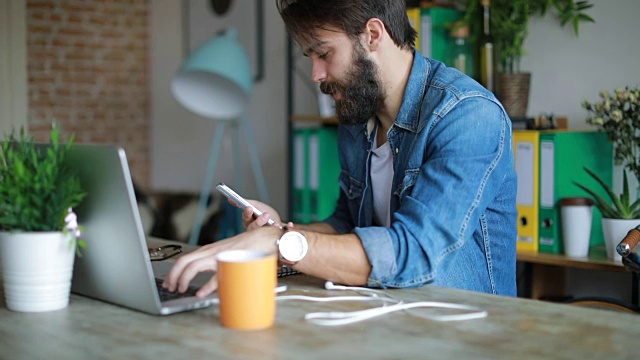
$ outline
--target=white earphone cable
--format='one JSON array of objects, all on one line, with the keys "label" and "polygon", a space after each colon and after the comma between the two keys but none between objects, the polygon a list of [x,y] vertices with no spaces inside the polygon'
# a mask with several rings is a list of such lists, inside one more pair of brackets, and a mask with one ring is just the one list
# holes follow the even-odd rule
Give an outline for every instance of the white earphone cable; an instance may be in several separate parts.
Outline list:
[{"label": "white earphone cable", "polygon": [[317,297],[301,295],[282,295],[276,297],[276,300],[297,300],[317,302],[324,302],[347,301],[375,301],[390,302],[397,303],[397,300],[386,297],[359,296],[348,296],[326,297]]},{"label": "white earphone cable", "polygon": [[359,287],[347,286],[334,284],[332,281],[326,281],[324,285],[325,289],[330,290],[344,290],[363,291],[369,293],[384,293],[383,291],[371,288]]},{"label": "white earphone cable", "polygon": [[361,321],[392,312],[422,307],[443,308],[465,310],[473,311],[465,314],[443,315],[425,315],[422,317],[432,320],[444,322],[451,321],[459,321],[483,318],[487,316],[487,312],[479,308],[470,306],[438,302],[425,302],[403,303],[401,302],[394,305],[385,306],[366,310],[347,312],[324,312],[310,313],[305,315],[305,319],[316,324],[326,326],[336,326],[349,324]]},{"label": "white earphone cable", "polygon": [[[391,298],[385,292],[380,290],[361,287],[354,287],[339,285],[326,281],[324,288],[330,290],[350,290],[358,292],[366,292],[372,295],[364,296],[348,296],[326,297],[318,297],[299,295],[283,295],[276,298],[278,300],[298,300],[320,302],[351,301],[382,301],[384,304],[380,307],[363,310],[347,312],[319,312],[306,314],[304,319],[315,324],[325,326],[337,326],[349,324],[369,319],[378,316],[401,310],[406,310],[416,308],[441,308],[470,311],[463,314],[439,315],[421,315],[419,316],[431,320],[444,322],[451,321],[460,321],[484,318],[488,315],[487,311],[477,307],[465,305],[432,301],[422,302],[405,303]],[[390,306],[389,303],[395,303]]]}]

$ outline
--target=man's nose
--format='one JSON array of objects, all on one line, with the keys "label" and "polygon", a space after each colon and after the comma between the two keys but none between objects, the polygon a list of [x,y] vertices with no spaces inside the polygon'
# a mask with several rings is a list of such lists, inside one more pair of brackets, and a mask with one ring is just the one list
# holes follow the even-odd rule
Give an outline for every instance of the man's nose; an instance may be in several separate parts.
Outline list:
[{"label": "man's nose", "polygon": [[312,76],[312,80],[317,83],[319,83],[326,80],[327,75],[326,72],[326,68],[323,63],[317,60],[313,60],[312,65],[312,70],[311,74]]}]

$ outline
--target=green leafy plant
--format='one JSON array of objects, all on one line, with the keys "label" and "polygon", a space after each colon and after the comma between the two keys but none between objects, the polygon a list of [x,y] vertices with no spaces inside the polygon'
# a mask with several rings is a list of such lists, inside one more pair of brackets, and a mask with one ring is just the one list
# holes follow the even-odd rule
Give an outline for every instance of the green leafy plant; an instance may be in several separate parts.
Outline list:
[{"label": "green leafy plant", "polygon": [[[588,1],[562,0],[491,0],[490,9],[490,26],[498,51],[497,55],[498,65],[503,73],[515,73],[520,72],[521,57],[525,55],[524,42],[528,34],[529,22],[532,16],[545,16],[550,9],[554,9],[561,26],[571,24],[575,34],[579,35],[579,30],[581,22],[595,22],[593,18],[585,12],[594,6]],[[481,0],[455,0],[459,5],[465,8],[464,21],[471,24],[475,34],[479,34],[481,25],[478,20],[482,11]]]},{"label": "green leafy plant", "polygon": [[580,183],[574,181],[573,183],[588,193],[593,198],[595,205],[600,211],[604,218],[621,219],[635,219],[640,218],[640,199],[631,203],[630,200],[628,183],[626,171],[623,171],[623,192],[618,196],[613,191],[597,174],[586,168],[584,169],[592,178],[596,180],[601,187],[606,191],[610,201],[607,200],[598,195],[596,192]]},{"label": "green leafy plant", "polygon": [[640,181],[640,88],[617,88],[612,94],[607,91],[601,91],[599,95],[601,100],[591,103],[585,100],[582,105],[589,113],[587,123],[598,127],[600,131],[604,131],[607,135],[609,140],[613,142],[614,146],[614,160],[616,165],[624,165],[625,169],[631,171]]},{"label": "green leafy plant", "polygon": [[50,143],[46,145],[36,144],[33,137],[28,137],[23,127],[18,134],[13,132],[3,140],[0,149],[0,231],[15,232],[20,231],[31,232],[60,231],[72,233],[73,245],[77,243],[76,251],[87,246],[79,237],[79,231],[75,216],[72,209],[80,203],[86,194],[82,189],[79,178],[64,160],[74,140],[73,134],[66,143],[60,143],[60,129],[54,122],[50,135]]}]

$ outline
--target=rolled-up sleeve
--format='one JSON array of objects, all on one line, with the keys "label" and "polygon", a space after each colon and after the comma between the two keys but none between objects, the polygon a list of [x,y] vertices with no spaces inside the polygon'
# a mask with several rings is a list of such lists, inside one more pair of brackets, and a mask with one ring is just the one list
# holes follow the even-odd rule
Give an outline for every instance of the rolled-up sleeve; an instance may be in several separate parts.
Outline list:
[{"label": "rolled-up sleeve", "polygon": [[386,287],[385,280],[389,279],[390,274],[397,274],[397,268],[395,256],[389,256],[396,253],[393,244],[393,240],[390,234],[389,228],[381,227],[367,227],[365,228],[358,228],[354,229],[354,233],[359,237],[372,268],[367,285],[371,287]]}]

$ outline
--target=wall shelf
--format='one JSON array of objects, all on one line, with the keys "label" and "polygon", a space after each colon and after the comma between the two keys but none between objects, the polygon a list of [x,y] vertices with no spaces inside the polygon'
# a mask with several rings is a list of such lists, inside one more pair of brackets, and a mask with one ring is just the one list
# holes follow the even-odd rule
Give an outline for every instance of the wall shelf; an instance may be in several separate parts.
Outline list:
[{"label": "wall shelf", "polygon": [[299,114],[301,115],[291,115],[289,120],[293,123],[317,123],[321,125],[338,125],[338,120],[334,117],[327,118],[316,115],[305,115]]}]

